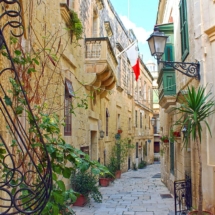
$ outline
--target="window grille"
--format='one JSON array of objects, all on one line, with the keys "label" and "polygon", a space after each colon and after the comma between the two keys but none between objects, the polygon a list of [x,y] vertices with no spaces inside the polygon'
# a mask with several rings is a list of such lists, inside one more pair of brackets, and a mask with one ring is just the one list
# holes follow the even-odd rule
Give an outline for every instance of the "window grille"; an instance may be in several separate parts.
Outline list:
[{"label": "window grille", "polygon": [[66,78],[65,85],[65,93],[64,110],[65,124],[64,131],[64,135],[67,136],[71,136],[72,134],[72,115],[70,109],[71,111],[72,102],[72,98],[74,95],[74,91],[72,85],[72,83],[68,80]]}]

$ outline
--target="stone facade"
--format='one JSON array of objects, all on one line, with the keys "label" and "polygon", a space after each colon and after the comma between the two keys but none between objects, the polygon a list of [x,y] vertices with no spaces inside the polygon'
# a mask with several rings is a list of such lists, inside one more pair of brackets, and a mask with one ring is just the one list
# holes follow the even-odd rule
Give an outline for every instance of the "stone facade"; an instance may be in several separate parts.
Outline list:
[{"label": "stone facade", "polygon": [[[124,27],[120,19],[109,0],[102,0],[60,1],[56,0],[50,1],[36,1],[20,0],[23,12],[24,36],[21,40],[22,48],[25,52],[34,53],[40,53],[39,57],[41,61],[40,65],[36,66],[37,73],[31,75],[28,81],[32,84],[33,88],[29,89],[29,95],[32,95],[32,107],[35,103],[45,106],[45,111],[56,112],[62,121],[65,116],[65,110],[68,104],[66,97],[66,93],[70,94],[70,100],[74,107],[78,107],[74,109],[75,114],[69,115],[68,127],[71,131],[65,132],[65,128],[61,128],[62,135],[67,142],[89,154],[92,160],[98,160],[103,164],[107,164],[111,149],[116,140],[115,137],[119,128],[122,128],[121,139],[130,138],[135,147],[130,156],[123,170],[126,171],[131,163],[135,162],[139,163],[142,158],[149,163],[153,162],[153,140],[153,133],[150,121],[153,115],[152,102],[152,84],[153,78],[142,60],[140,61],[141,73],[138,82],[134,81],[134,75],[131,66],[125,53],[117,57],[119,53],[135,40],[135,35]],[[74,10],[78,15],[83,25],[84,32],[81,40],[76,42],[74,36],[68,29],[70,21],[70,10]],[[87,103],[88,108],[78,108],[83,101]],[[104,131],[104,138],[100,137],[101,131]]]},{"label": "stone facade", "polygon": [[[208,90],[211,89],[214,95],[214,83],[215,60],[214,56],[215,52],[215,42],[214,37],[215,27],[215,16],[213,12],[215,9],[214,1],[210,0],[197,0],[193,1],[186,1],[187,7],[187,15],[189,42],[189,53],[185,60],[187,62],[195,62],[196,60],[200,62],[200,81],[188,77],[176,71],[175,73],[176,81],[176,94],[174,99],[175,105],[180,105],[179,101],[179,97],[183,96],[184,91],[188,85],[197,87],[201,85],[204,86],[208,85]],[[170,156],[170,145],[164,146],[165,150],[164,154],[162,157],[162,178],[164,182],[173,193],[173,184],[175,180],[185,179],[185,173],[190,175],[192,180],[192,192],[193,206],[197,205],[198,193],[197,195],[198,185],[197,179],[198,171],[198,162],[196,148],[192,141],[187,149],[182,149],[182,138],[178,138],[174,143],[174,164],[174,171],[170,173]],[[208,132],[203,132],[202,143],[203,176],[203,179],[204,208],[215,212],[215,166],[214,157],[212,154],[215,149],[214,142]],[[180,0],[168,1],[170,0],[162,0],[159,4],[157,19],[157,24],[160,25],[173,22],[174,26],[174,49],[175,61],[181,62],[181,46],[180,23],[180,19],[179,6]],[[170,125],[178,119],[165,108],[161,108],[160,112],[161,120],[161,126],[164,134],[169,135]],[[214,117],[213,115],[208,121],[213,135],[215,130]],[[168,104],[162,104],[163,107]],[[204,127],[203,131],[207,131]]]}]

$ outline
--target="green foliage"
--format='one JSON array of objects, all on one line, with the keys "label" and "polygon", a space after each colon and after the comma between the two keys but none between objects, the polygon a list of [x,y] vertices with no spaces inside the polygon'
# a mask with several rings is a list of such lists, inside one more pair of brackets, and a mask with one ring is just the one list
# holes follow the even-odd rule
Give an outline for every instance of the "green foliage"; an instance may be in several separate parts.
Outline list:
[{"label": "green foliage", "polygon": [[160,140],[163,142],[168,142],[169,138],[168,136],[164,135],[161,137],[160,136]]},{"label": "green foliage", "polygon": [[120,170],[122,165],[123,165],[127,158],[130,151],[130,150],[134,148],[134,145],[129,143],[130,139],[128,138],[120,140],[117,141],[112,149],[112,153],[111,154],[110,159],[113,165],[114,162],[114,167],[116,170]]},{"label": "green foliage", "polygon": [[212,137],[210,127],[207,121],[208,117],[215,113],[215,103],[214,98],[211,91],[206,94],[206,87],[200,87],[196,90],[193,86],[190,89],[188,86],[188,93],[185,97],[185,101],[180,107],[176,107],[174,110],[176,114],[180,114],[180,119],[174,124],[179,125],[183,128],[186,128],[186,133],[187,134],[183,135],[184,145],[187,148],[190,139],[192,139],[196,145],[199,160],[198,189],[199,202],[198,203],[198,214],[203,214],[203,202],[202,179],[202,167],[201,152],[201,148],[200,144],[202,140],[202,133],[203,129],[202,127],[203,123],[208,131]]},{"label": "green foliage", "polygon": [[183,128],[183,127],[187,127],[187,131],[183,138],[186,148],[190,137],[195,141],[199,138],[201,144],[202,130],[202,123],[204,123],[210,134],[211,136],[211,132],[210,127],[206,119],[215,112],[215,102],[211,92],[208,92],[205,96],[205,92],[206,88],[202,87],[199,87],[197,91],[196,91],[194,87],[192,86],[191,90],[188,86],[188,93],[185,97],[185,102],[179,107],[174,109],[176,112],[176,114],[180,114],[181,116],[177,122],[174,124],[179,125]]},{"label": "green foliage", "polygon": [[68,28],[71,33],[71,37],[75,36],[75,38],[77,41],[81,39],[82,39],[83,30],[83,26],[81,21],[78,16],[77,13],[72,10],[70,10],[70,23],[68,24]]},{"label": "green foliage", "polygon": [[141,161],[138,165],[138,169],[142,169],[146,167],[147,166],[147,162],[145,161]]},{"label": "green foliage", "polygon": [[[92,177],[101,173],[110,174],[107,168],[96,161],[91,161],[89,156],[81,151],[66,143],[60,132],[61,131],[60,127],[64,126],[64,120],[60,120],[57,114],[49,114],[42,112],[46,109],[38,105],[34,107],[34,117],[42,133],[43,139],[45,143],[45,149],[40,142],[37,142],[39,135],[31,113],[26,108],[26,103],[22,96],[21,89],[18,82],[10,77],[10,82],[13,90],[9,91],[16,100],[15,106],[10,97],[6,96],[4,98],[6,105],[14,106],[15,112],[17,115],[21,114],[25,109],[27,114],[26,119],[29,125],[29,137],[31,137],[32,146],[36,151],[40,151],[43,155],[47,149],[50,158],[52,169],[53,189],[52,189],[49,201],[41,214],[44,215],[59,215],[59,213],[66,215],[74,214],[70,206],[76,199],[79,194],[72,189],[67,190],[63,179],[70,179],[73,172],[77,170],[81,173],[89,171]],[[95,200],[100,201],[101,199],[95,189],[91,195]],[[6,151],[0,148],[0,162],[2,165],[2,160]],[[8,172],[7,167],[4,168],[5,174],[0,175],[3,181]],[[41,164],[39,164],[38,167],[42,174],[43,169]],[[11,146],[16,146],[16,143],[13,139]],[[18,148],[14,147],[15,152],[19,154]],[[80,107],[86,107],[86,104],[77,106]],[[22,196],[28,196],[28,193],[23,193]],[[17,183],[18,185],[19,181],[14,181],[10,183]],[[28,200],[27,198],[23,198],[23,202]],[[21,183],[20,186],[25,185]]]},{"label": "green foliage", "polygon": [[102,196],[98,188],[98,178],[94,175],[91,173],[84,171],[85,172],[77,171],[73,173],[71,177],[71,185],[74,191],[75,191],[83,195],[89,199],[88,197],[91,196],[95,201],[99,203],[102,202]]}]

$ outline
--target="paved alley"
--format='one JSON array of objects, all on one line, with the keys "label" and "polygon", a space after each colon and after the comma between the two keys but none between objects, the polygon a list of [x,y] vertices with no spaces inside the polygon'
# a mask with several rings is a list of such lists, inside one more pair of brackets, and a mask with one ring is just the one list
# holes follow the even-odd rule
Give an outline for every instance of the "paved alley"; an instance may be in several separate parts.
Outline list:
[{"label": "paved alley", "polygon": [[136,171],[131,170],[131,171],[122,174],[121,179],[118,179],[108,187],[101,187],[100,189],[103,196],[103,203],[95,203],[93,200],[84,207],[73,207],[73,208],[77,215],[117,215],[166,215],[173,214],[170,212],[174,211],[174,198],[168,195],[166,196],[171,198],[162,198],[161,195],[164,194],[169,194],[168,190],[161,181],[160,176],[160,164],[155,164],[147,166],[145,169],[143,169]]}]

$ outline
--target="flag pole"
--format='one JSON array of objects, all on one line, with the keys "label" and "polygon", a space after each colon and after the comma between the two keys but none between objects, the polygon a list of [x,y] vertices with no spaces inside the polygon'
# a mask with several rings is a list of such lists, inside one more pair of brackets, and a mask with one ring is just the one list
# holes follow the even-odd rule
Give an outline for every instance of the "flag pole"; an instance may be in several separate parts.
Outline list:
[{"label": "flag pole", "polygon": [[137,42],[139,41],[137,40],[136,40],[132,43],[126,48],[115,57],[117,58],[127,50]]}]

